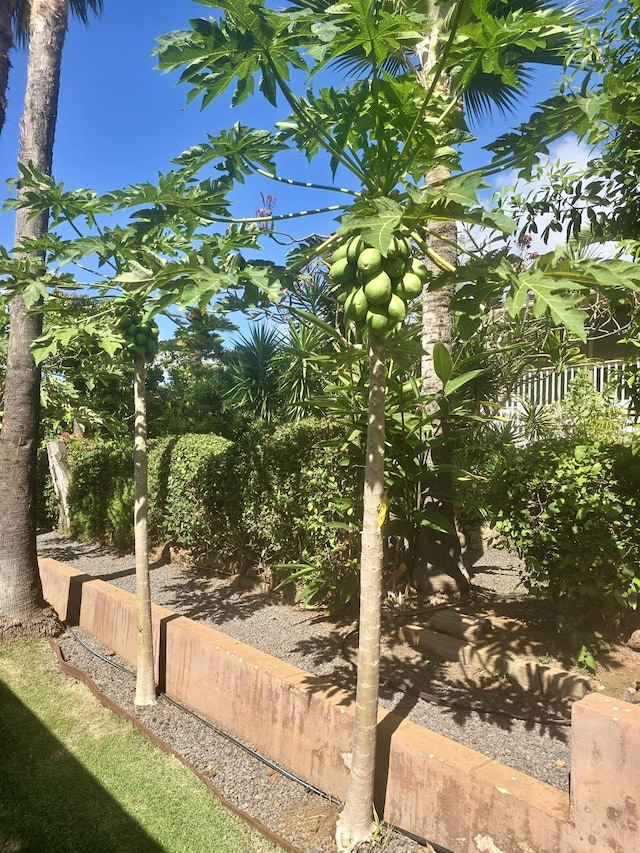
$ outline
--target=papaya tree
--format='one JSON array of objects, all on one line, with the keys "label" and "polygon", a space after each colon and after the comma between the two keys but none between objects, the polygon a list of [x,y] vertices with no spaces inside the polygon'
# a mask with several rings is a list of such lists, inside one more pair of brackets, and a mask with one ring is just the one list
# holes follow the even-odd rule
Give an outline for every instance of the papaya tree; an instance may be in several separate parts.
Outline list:
[{"label": "papaya tree", "polygon": [[[389,511],[384,474],[385,349],[411,304],[401,296],[417,282],[417,294],[423,289],[412,255],[420,254],[434,263],[431,271],[418,267],[430,289],[450,286],[466,292],[457,306],[474,320],[486,296],[507,292],[507,309],[517,314],[531,295],[538,312],[548,312],[577,328],[581,323],[580,303],[585,289],[598,281],[556,258],[529,271],[524,280],[499,259],[472,257],[451,264],[424,237],[423,222],[465,222],[510,229],[508,221],[490,216],[477,202],[480,175],[449,177],[460,168],[456,147],[469,137],[458,107],[459,93],[442,84],[447,68],[480,67],[499,48],[509,47],[497,71],[504,81],[513,76],[514,47],[555,41],[564,21],[561,12],[495,18],[488,2],[474,3],[477,19],[465,21],[459,12],[465,4],[455,2],[446,43],[447,64],[439,59],[429,71],[431,81],[425,90],[416,51],[424,39],[425,16],[403,4],[359,0],[328,6],[320,2],[298,3],[296,13],[269,9],[265,3],[230,0],[202,3],[220,9],[221,17],[192,21],[192,29],[172,33],[162,39],[157,53],[163,70],[182,70],[181,82],[190,85],[189,99],[202,95],[204,107],[233,87],[233,106],[253,95],[256,81],[263,96],[275,106],[282,97],[292,113],[278,124],[278,133],[260,135],[237,124],[232,133],[213,137],[184,156],[201,167],[235,163],[237,176],[252,173],[296,184],[264,166],[264,151],[298,150],[311,160],[321,153],[327,157],[331,174],[351,177],[351,189],[327,182],[324,188],[347,196],[336,234],[308,245],[307,262],[318,256],[331,262],[330,274],[353,331],[354,348],[369,359],[368,417],[360,588],[360,629],[354,734],[347,799],[336,830],[339,850],[351,850],[370,838],[374,827],[374,776],[377,711],[382,552],[382,530]],[[359,76],[338,88],[333,77],[325,87],[313,88],[328,68],[349,62],[357,53]],[[440,381],[445,388],[460,387],[470,376],[451,377],[451,356],[442,344],[435,349]],[[295,70],[307,72],[310,84],[304,95],[295,94],[290,81]],[[439,167],[448,173],[442,180],[425,183],[422,176]],[[385,68],[400,63],[404,72],[392,77]]]},{"label": "papaya tree", "polygon": [[[273,265],[253,266],[240,259],[240,249],[255,249],[260,231],[251,223],[213,235],[205,230],[215,219],[229,220],[227,195],[232,185],[225,177],[195,183],[192,170],[186,169],[163,176],[159,186],[139,185],[100,196],[88,190],[68,191],[49,176],[31,167],[22,166],[18,197],[8,204],[21,212],[28,209],[33,215],[53,208],[55,212],[49,231],[29,244],[47,258],[48,267],[34,288],[28,265],[4,252],[1,264],[7,300],[22,297],[28,317],[46,318],[45,331],[32,343],[30,355],[36,366],[62,357],[71,351],[101,351],[112,360],[124,360],[132,371],[135,416],[134,433],[134,476],[136,567],[138,610],[138,659],[135,704],[144,705],[155,703],[146,511],[147,486],[145,362],[153,359],[158,351],[158,329],[154,316],[169,306],[195,306],[203,312],[212,300],[224,295],[242,305],[242,300],[276,302],[284,275]],[[78,314],[78,290],[92,293],[90,310]],[[129,216],[128,222],[112,225],[114,212]],[[72,240],[61,236],[66,225],[78,236]]]}]

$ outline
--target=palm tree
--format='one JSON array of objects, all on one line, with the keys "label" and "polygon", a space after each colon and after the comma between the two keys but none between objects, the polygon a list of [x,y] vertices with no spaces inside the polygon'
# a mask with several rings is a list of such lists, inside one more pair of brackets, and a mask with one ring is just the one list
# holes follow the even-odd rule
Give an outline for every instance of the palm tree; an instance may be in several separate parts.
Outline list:
[{"label": "palm tree", "polygon": [[277,419],[282,414],[283,402],[280,387],[279,364],[282,358],[283,338],[275,329],[263,324],[259,326],[251,326],[247,335],[243,335],[226,358],[232,382],[229,398],[232,403],[248,411],[251,415],[269,423]]},{"label": "palm tree", "polygon": [[[460,92],[461,101],[473,118],[494,110],[505,113],[514,109],[532,77],[528,67],[531,63],[563,65],[560,50],[564,37],[559,35],[556,46],[533,51],[513,50],[512,64],[516,82],[511,85],[498,76],[477,71],[465,89]],[[469,587],[469,579],[462,561],[458,534],[422,527],[417,535],[413,574],[418,589],[425,594],[467,592]],[[454,318],[449,306],[455,290],[452,285],[434,291],[424,287],[422,299],[422,337],[423,355],[421,365],[422,392],[426,395],[435,394],[442,385],[435,372],[433,354],[436,344],[443,344],[450,351],[454,344]],[[434,72],[439,62],[443,37],[451,27],[454,13],[461,22],[474,18],[469,2],[459,3],[429,4],[427,15],[427,36],[417,47],[422,85],[427,89],[431,86]],[[426,222],[425,230],[426,242],[448,264],[455,265],[457,260],[457,230],[454,221]],[[507,3],[497,2],[490,4],[489,13],[498,18],[520,11],[541,11],[546,4],[537,0],[511,0]],[[446,467],[453,461],[450,443],[444,440],[431,454],[427,464]],[[445,499],[428,496],[427,500],[449,521],[451,529],[455,531],[455,516],[453,504]],[[443,185],[451,176],[449,170],[441,166],[428,172],[425,178],[426,184],[433,186]],[[437,475],[434,481],[435,490],[441,495],[451,495],[454,489],[453,476],[445,473]],[[437,83],[441,94],[447,98],[456,94],[447,74],[440,74]],[[434,276],[440,271],[432,261],[425,259]],[[446,436],[447,424],[442,423],[435,426]]]},{"label": "palm tree", "polygon": [[[27,44],[29,36],[29,23],[31,14],[32,0],[4,0],[0,5],[0,134],[4,125],[7,102],[6,96],[8,87],[9,72],[11,65],[8,54],[14,45],[14,41],[19,44]],[[88,24],[89,12],[100,14],[102,10],[103,0],[69,0],[69,12],[85,24]]]},{"label": "palm tree", "polygon": [[6,95],[8,84],[9,72],[11,65],[9,58],[9,53],[12,48],[14,43],[12,22],[19,0],[5,0],[4,4],[0,4],[0,134],[4,125],[7,104]]},{"label": "palm tree", "polygon": [[[38,571],[36,552],[36,463],[39,440],[40,373],[30,352],[31,343],[41,334],[42,318],[36,313],[27,313],[24,299],[19,295],[11,301],[9,338],[4,400],[4,414],[0,436],[0,588],[0,636],[45,633],[52,630],[53,615],[44,605]],[[25,100],[20,133],[19,164],[31,164],[45,174],[51,174],[54,133],[58,100],[61,59],[67,25],[70,0],[32,0],[16,6],[19,33],[28,21],[29,54]],[[28,209],[22,208],[16,212],[15,237],[17,247],[24,238],[41,238],[48,229],[48,213],[44,212],[30,218]],[[102,8],[101,0],[78,1],[71,5],[85,19],[89,10],[97,12]],[[38,276],[43,261],[42,256],[30,255],[32,275]]]}]

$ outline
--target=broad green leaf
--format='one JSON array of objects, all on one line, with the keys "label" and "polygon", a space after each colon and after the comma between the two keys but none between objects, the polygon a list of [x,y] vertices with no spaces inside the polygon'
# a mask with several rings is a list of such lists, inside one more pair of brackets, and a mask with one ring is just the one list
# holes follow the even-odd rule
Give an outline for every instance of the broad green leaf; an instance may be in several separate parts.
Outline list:
[{"label": "broad green leaf", "polygon": [[360,203],[356,202],[351,209],[342,217],[341,226],[337,233],[359,232],[365,241],[385,255],[389,248],[393,237],[398,231],[402,221],[403,209],[401,205],[393,199],[385,198],[370,198]]},{"label": "broad green leaf", "polygon": [[141,264],[134,260],[129,262],[129,269],[126,271],[114,277],[113,281],[122,283],[124,284],[131,283],[135,284],[149,281],[153,279],[153,271],[145,267]]},{"label": "broad green leaf", "polygon": [[453,360],[447,348],[441,342],[436,342],[433,348],[433,361],[435,373],[444,385],[449,381],[453,370]]},{"label": "broad green leaf", "polygon": [[476,370],[469,371],[448,381],[445,385],[443,391],[446,396],[453,394],[457,390],[486,371],[483,369],[474,369]]},{"label": "broad green leaf", "polygon": [[58,349],[58,342],[53,335],[47,334],[36,339],[31,346],[31,352],[35,361],[36,365],[41,364],[48,357],[57,353]]}]

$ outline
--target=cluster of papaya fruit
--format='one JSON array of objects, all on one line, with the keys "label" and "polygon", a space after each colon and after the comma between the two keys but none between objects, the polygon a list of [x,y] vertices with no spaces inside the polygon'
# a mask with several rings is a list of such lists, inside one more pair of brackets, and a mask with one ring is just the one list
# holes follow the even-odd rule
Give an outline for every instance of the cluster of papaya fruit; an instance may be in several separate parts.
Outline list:
[{"label": "cluster of papaya fruit", "polygon": [[359,328],[367,327],[374,334],[384,334],[405,319],[409,302],[419,296],[428,277],[428,270],[424,263],[412,257],[410,241],[404,236],[393,237],[385,257],[378,249],[366,243],[359,234],[337,248],[333,256],[329,276],[337,286],[336,294],[338,301],[344,305],[345,316]]},{"label": "cluster of papaya fruit", "polygon": [[131,354],[137,353],[145,357],[145,361],[151,361],[157,356],[159,329],[154,320],[143,320],[140,307],[134,299],[130,297],[116,307],[117,327],[125,339],[127,352]]}]

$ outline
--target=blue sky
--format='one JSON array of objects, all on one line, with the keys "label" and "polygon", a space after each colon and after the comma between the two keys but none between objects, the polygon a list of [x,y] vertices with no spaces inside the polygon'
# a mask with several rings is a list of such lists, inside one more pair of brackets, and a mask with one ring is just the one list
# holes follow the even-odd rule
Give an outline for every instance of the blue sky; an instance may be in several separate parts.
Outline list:
[{"label": "blue sky", "polygon": [[[211,8],[189,0],[106,0],[104,15],[86,27],[71,19],[64,51],[54,158],[54,176],[69,188],[90,187],[100,192],[145,180],[154,180],[158,172],[168,170],[171,157],[239,120],[254,127],[268,127],[275,114],[261,98],[255,98],[237,110],[217,101],[201,113],[197,104],[185,107],[187,88],[176,85],[177,75],[165,75],[156,70],[152,52],[157,37],[169,31],[187,27],[189,18],[209,15]],[[235,215],[251,217],[261,204],[260,191],[277,196],[276,214],[335,202],[333,197],[286,188],[259,177],[235,193]],[[13,52],[7,121],[0,138],[0,177],[3,181],[15,175],[18,143],[18,127],[24,91],[26,52],[22,50]],[[489,159],[480,147],[529,114],[531,104],[549,94],[556,72],[547,70],[537,80],[518,117],[510,117],[495,124],[485,123],[474,129],[481,139],[467,153],[466,165],[471,168]],[[330,217],[296,221],[298,236],[316,230],[325,233],[332,227]],[[13,215],[0,215],[0,244],[13,245]],[[311,169],[302,155],[289,165],[291,178],[310,180]],[[279,117],[287,114],[284,105]]]}]

